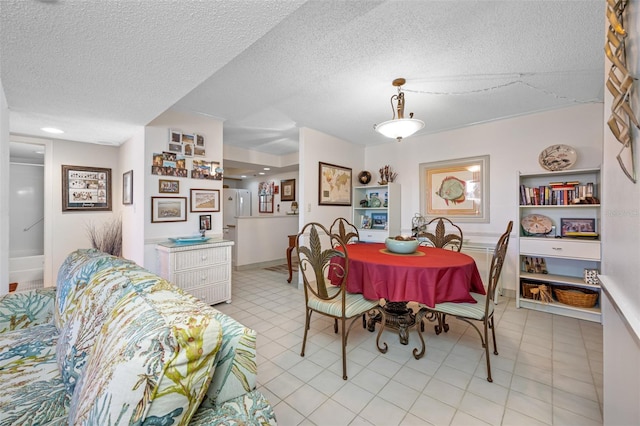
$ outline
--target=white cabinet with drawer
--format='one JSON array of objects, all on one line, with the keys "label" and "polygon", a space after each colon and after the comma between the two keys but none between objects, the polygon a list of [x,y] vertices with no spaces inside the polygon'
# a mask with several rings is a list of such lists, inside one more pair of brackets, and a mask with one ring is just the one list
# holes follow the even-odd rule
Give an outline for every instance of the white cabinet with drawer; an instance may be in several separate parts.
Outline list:
[{"label": "white cabinet with drawer", "polygon": [[205,243],[189,244],[178,244],[170,242],[156,244],[158,255],[158,268],[161,276],[187,292],[201,299],[206,303],[211,305],[223,302],[231,303],[231,249],[234,243],[226,240],[218,240]]},{"label": "white cabinet with drawer", "polygon": [[[598,197],[600,169],[583,169],[518,175],[518,185],[520,221],[528,216],[546,227],[551,223],[552,229],[545,235],[532,235],[524,228],[532,223],[531,219],[525,221],[519,232],[518,245],[520,265],[517,269],[516,306],[597,322],[601,321],[599,281],[587,281],[585,271],[600,270],[601,246],[599,235],[600,207]],[[581,238],[573,237],[576,231],[566,225],[578,224],[587,228]],[[551,300],[540,297],[540,292],[547,290]],[[587,187],[589,196],[580,198]]]}]

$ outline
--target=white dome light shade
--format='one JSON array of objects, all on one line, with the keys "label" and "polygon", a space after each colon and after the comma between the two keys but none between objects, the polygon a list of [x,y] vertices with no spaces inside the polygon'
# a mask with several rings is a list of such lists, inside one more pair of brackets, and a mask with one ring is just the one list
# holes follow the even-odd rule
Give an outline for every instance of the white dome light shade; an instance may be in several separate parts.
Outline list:
[{"label": "white dome light shade", "polygon": [[407,81],[403,78],[398,78],[392,81],[393,87],[397,87],[398,93],[390,98],[393,113],[392,120],[386,121],[376,125],[374,123],[374,129],[381,134],[390,138],[395,138],[399,142],[404,138],[412,135],[424,127],[426,123],[417,119],[413,119],[413,113],[409,113],[409,118],[404,118],[405,100],[405,96],[401,89],[402,85]]},{"label": "white dome light shade", "polygon": [[375,130],[385,136],[390,138],[394,138],[399,140],[410,136],[422,129],[426,125],[423,121],[416,119],[408,118],[410,119],[392,119],[376,125]]}]

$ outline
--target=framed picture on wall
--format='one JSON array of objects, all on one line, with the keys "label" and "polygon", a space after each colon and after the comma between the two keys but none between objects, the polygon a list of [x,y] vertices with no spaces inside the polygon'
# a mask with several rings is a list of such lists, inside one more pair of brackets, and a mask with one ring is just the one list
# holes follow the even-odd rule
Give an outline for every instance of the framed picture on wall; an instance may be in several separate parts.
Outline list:
[{"label": "framed picture on wall", "polygon": [[281,180],[281,201],[295,201],[295,179],[291,179],[287,180]]},{"label": "framed picture on wall", "polygon": [[319,162],[319,186],[318,191],[319,205],[351,206],[352,202],[352,169],[331,164]]},{"label": "framed picture on wall", "polygon": [[161,193],[165,193],[178,194],[179,192],[179,181],[177,180],[170,180],[160,179],[159,182],[159,192]]},{"label": "framed picture on wall", "polygon": [[210,230],[212,229],[211,224],[211,215],[201,215],[199,216],[200,222],[200,230]]},{"label": "framed picture on wall", "polygon": [[104,168],[64,165],[62,165],[62,211],[112,211],[111,169]]},{"label": "framed picture on wall", "polygon": [[220,212],[220,191],[212,189],[191,189],[190,192],[191,197],[190,210],[192,212]]},{"label": "framed picture on wall", "polygon": [[187,197],[151,197],[151,223],[170,222],[179,222],[187,220]]},{"label": "framed picture on wall", "polygon": [[122,203],[125,205],[129,205],[133,204],[133,170],[124,173],[122,183],[123,186],[122,191]]},{"label": "framed picture on wall", "polygon": [[425,217],[432,217],[445,216],[456,222],[489,222],[489,155],[419,164],[421,211]]}]

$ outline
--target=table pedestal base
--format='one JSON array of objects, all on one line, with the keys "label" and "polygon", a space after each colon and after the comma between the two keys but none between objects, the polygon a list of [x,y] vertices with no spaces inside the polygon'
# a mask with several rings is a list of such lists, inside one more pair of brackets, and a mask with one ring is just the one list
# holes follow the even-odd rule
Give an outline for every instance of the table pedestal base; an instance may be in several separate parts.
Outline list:
[{"label": "table pedestal base", "polygon": [[[415,321],[416,317],[412,310],[407,307],[407,302],[389,302],[387,301],[383,307],[386,314],[386,326],[398,331],[400,343],[404,345],[408,345],[409,335],[409,329],[417,323]],[[367,326],[368,330],[372,332],[375,330],[375,322],[381,322],[381,317],[379,314],[374,317],[369,319]]]},{"label": "table pedestal base", "polygon": [[[382,328],[389,327],[398,331],[399,339],[401,344],[407,345],[409,341],[409,332],[412,327],[416,327],[421,344],[420,351],[417,347],[413,349],[413,354],[416,359],[420,359],[424,354],[426,350],[425,343],[422,334],[424,330],[423,320],[426,319],[431,322],[438,321],[438,316],[433,312],[423,307],[416,315],[407,305],[408,302],[389,302],[387,301],[383,307],[386,319],[383,324],[381,313],[370,315],[367,323],[367,327],[370,332],[375,332],[375,323],[380,323]],[[379,335],[381,334],[382,330],[380,330]]]}]

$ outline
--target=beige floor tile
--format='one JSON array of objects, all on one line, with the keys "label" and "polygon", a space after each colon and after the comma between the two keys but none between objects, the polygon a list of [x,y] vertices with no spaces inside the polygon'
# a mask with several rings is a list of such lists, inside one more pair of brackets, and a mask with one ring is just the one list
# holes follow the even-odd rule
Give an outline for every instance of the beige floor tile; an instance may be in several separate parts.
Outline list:
[{"label": "beige floor tile", "polygon": [[411,352],[419,343],[417,332],[411,329],[408,345],[401,345],[395,330],[385,330],[382,340],[388,343],[388,352],[382,355],[375,347],[376,333],[369,332],[356,323],[351,330],[347,350],[348,381],[343,380],[340,336],[333,333],[333,320],[313,314],[304,357],[299,356],[304,332],[304,291],[286,283],[284,274],[256,269],[233,273],[233,303],[216,305],[218,309],[257,331],[258,388],[272,404],[280,425],[479,425],[602,425],[602,328],[600,324],[523,309],[516,309],[514,299],[501,298],[495,314],[499,356],[491,354],[493,383],[488,383],[483,349],[476,331],[463,322],[448,317],[449,332],[436,335],[432,323],[425,323],[426,354],[418,361]]}]

